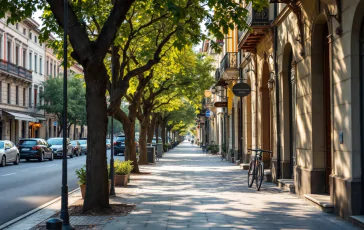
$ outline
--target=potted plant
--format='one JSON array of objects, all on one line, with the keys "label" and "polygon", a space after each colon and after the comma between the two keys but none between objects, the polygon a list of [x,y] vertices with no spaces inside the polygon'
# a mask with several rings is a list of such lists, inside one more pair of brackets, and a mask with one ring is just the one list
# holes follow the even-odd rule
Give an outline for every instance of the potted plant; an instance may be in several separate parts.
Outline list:
[{"label": "potted plant", "polygon": [[82,197],[84,200],[86,189],[86,166],[81,167],[83,168],[77,169],[75,171],[76,175],[77,175],[79,187],[80,187]]},{"label": "potted plant", "polygon": [[115,172],[114,180],[115,182],[115,186],[126,186],[128,181],[129,175],[133,168],[133,167],[131,163],[133,162],[129,160],[127,161],[121,161],[117,160],[114,162]]}]

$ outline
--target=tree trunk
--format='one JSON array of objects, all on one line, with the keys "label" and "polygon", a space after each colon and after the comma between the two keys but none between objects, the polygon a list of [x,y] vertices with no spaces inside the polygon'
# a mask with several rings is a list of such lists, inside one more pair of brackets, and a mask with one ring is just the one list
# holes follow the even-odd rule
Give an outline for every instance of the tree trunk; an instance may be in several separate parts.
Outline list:
[{"label": "tree trunk", "polygon": [[60,137],[61,131],[62,133],[62,128],[60,128],[58,127],[57,137]]},{"label": "tree trunk", "polygon": [[163,149],[166,143],[166,137],[165,126],[163,122],[161,124],[161,133],[163,145]]},{"label": "tree trunk", "polygon": [[156,121],[156,114],[153,113],[152,118],[150,122],[150,124],[148,130],[147,137],[148,135],[147,143],[152,143],[152,141],[154,134],[155,127]]},{"label": "tree trunk", "polygon": [[106,69],[102,62],[97,65],[93,64],[89,64],[89,68],[85,68],[86,92],[86,99],[87,121],[88,133],[87,140],[88,148],[86,164],[86,175],[87,179],[86,186],[86,195],[84,200],[83,209],[84,212],[95,208],[109,208],[109,200],[108,177],[106,155],[106,139],[105,139],[107,131],[107,107],[105,93],[106,95],[106,75],[107,77]]},{"label": "tree trunk", "polygon": [[70,138],[70,131],[72,124],[69,124],[67,128],[67,137]]},{"label": "tree trunk", "polygon": [[76,124],[74,124],[74,131],[73,136],[73,140],[76,140]]},{"label": "tree trunk", "polygon": [[139,146],[139,153],[140,155],[139,164],[144,165],[148,164],[147,151],[147,134],[149,119],[145,118],[144,117],[143,123],[142,121],[140,127]]},{"label": "tree trunk", "polygon": [[136,173],[140,173],[136,156],[135,133],[135,120],[134,122],[130,122],[130,124],[126,126],[124,126],[125,138],[125,145],[126,147],[124,155],[125,155],[125,160],[131,160],[134,167],[132,172]]},{"label": "tree trunk", "polygon": [[79,137],[79,139],[81,139],[83,135],[84,130],[84,126],[85,125],[81,124],[81,131]]}]

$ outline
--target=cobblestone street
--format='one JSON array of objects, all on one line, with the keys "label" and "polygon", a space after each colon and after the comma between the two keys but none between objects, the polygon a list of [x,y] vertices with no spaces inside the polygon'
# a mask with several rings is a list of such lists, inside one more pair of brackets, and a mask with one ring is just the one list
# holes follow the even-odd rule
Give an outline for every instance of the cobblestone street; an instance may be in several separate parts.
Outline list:
[{"label": "cobblestone street", "polygon": [[155,230],[162,229],[290,229],[356,229],[349,223],[344,221],[333,215],[324,213],[307,203],[296,195],[280,191],[273,183],[263,183],[261,191],[257,192],[254,188],[247,188],[247,173],[234,164],[224,161],[222,162],[218,156],[209,156],[202,153],[201,149],[188,143],[184,142],[172,151],[167,152],[156,166],[149,167],[142,167],[143,171],[151,172],[153,174],[136,177],[131,185],[132,192],[123,195],[126,203],[134,203],[138,206],[129,216],[113,218],[104,226],[104,230],[127,229],[151,229]]}]

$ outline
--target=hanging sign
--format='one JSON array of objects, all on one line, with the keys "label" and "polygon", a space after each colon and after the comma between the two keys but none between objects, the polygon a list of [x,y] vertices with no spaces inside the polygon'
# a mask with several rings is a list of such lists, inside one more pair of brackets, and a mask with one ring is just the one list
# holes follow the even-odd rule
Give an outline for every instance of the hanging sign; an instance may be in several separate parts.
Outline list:
[{"label": "hanging sign", "polygon": [[249,95],[251,91],[251,87],[248,84],[244,83],[238,83],[233,86],[232,91],[234,95],[240,97],[244,97]]},{"label": "hanging sign", "polygon": [[214,105],[214,107],[227,107],[228,103],[225,101],[218,101],[220,102],[215,102]]}]

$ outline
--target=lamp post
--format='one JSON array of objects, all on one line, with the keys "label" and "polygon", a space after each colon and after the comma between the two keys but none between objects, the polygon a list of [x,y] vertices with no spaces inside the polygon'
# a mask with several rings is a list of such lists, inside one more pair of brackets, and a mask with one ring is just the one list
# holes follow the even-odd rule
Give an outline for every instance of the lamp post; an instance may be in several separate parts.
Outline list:
[{"label": "lamp post", "polygon": [[[111,147],[110,166],[110,184],[111,182],[110,191],[110,195],[115,195],[114,176],[114,125],[113,127],[114,120],[113,115],[112,113],[111,120],[111,143]],[[115,80],[115,70],[114,66],[116,55],[115,51],[115,47],[116,46],[112,45],[112,50],[111,67],[112,81],[110,87],[110,101],[111,101],[113,94],[113,87]]]},{"label": "lamp post", "polygon": [[67,173],[67,45],[68,47],[67,41],[68,19],[68,0],[64,0],[64,31],[63,60],[64,69],[63,78],[63,135],[63,148],[62,171],[62,181],[61,200],[62,198],[60,217],[63,221],[62,230],[72,230],[75,228],[69,223],[68,202],[68,196]]}]

